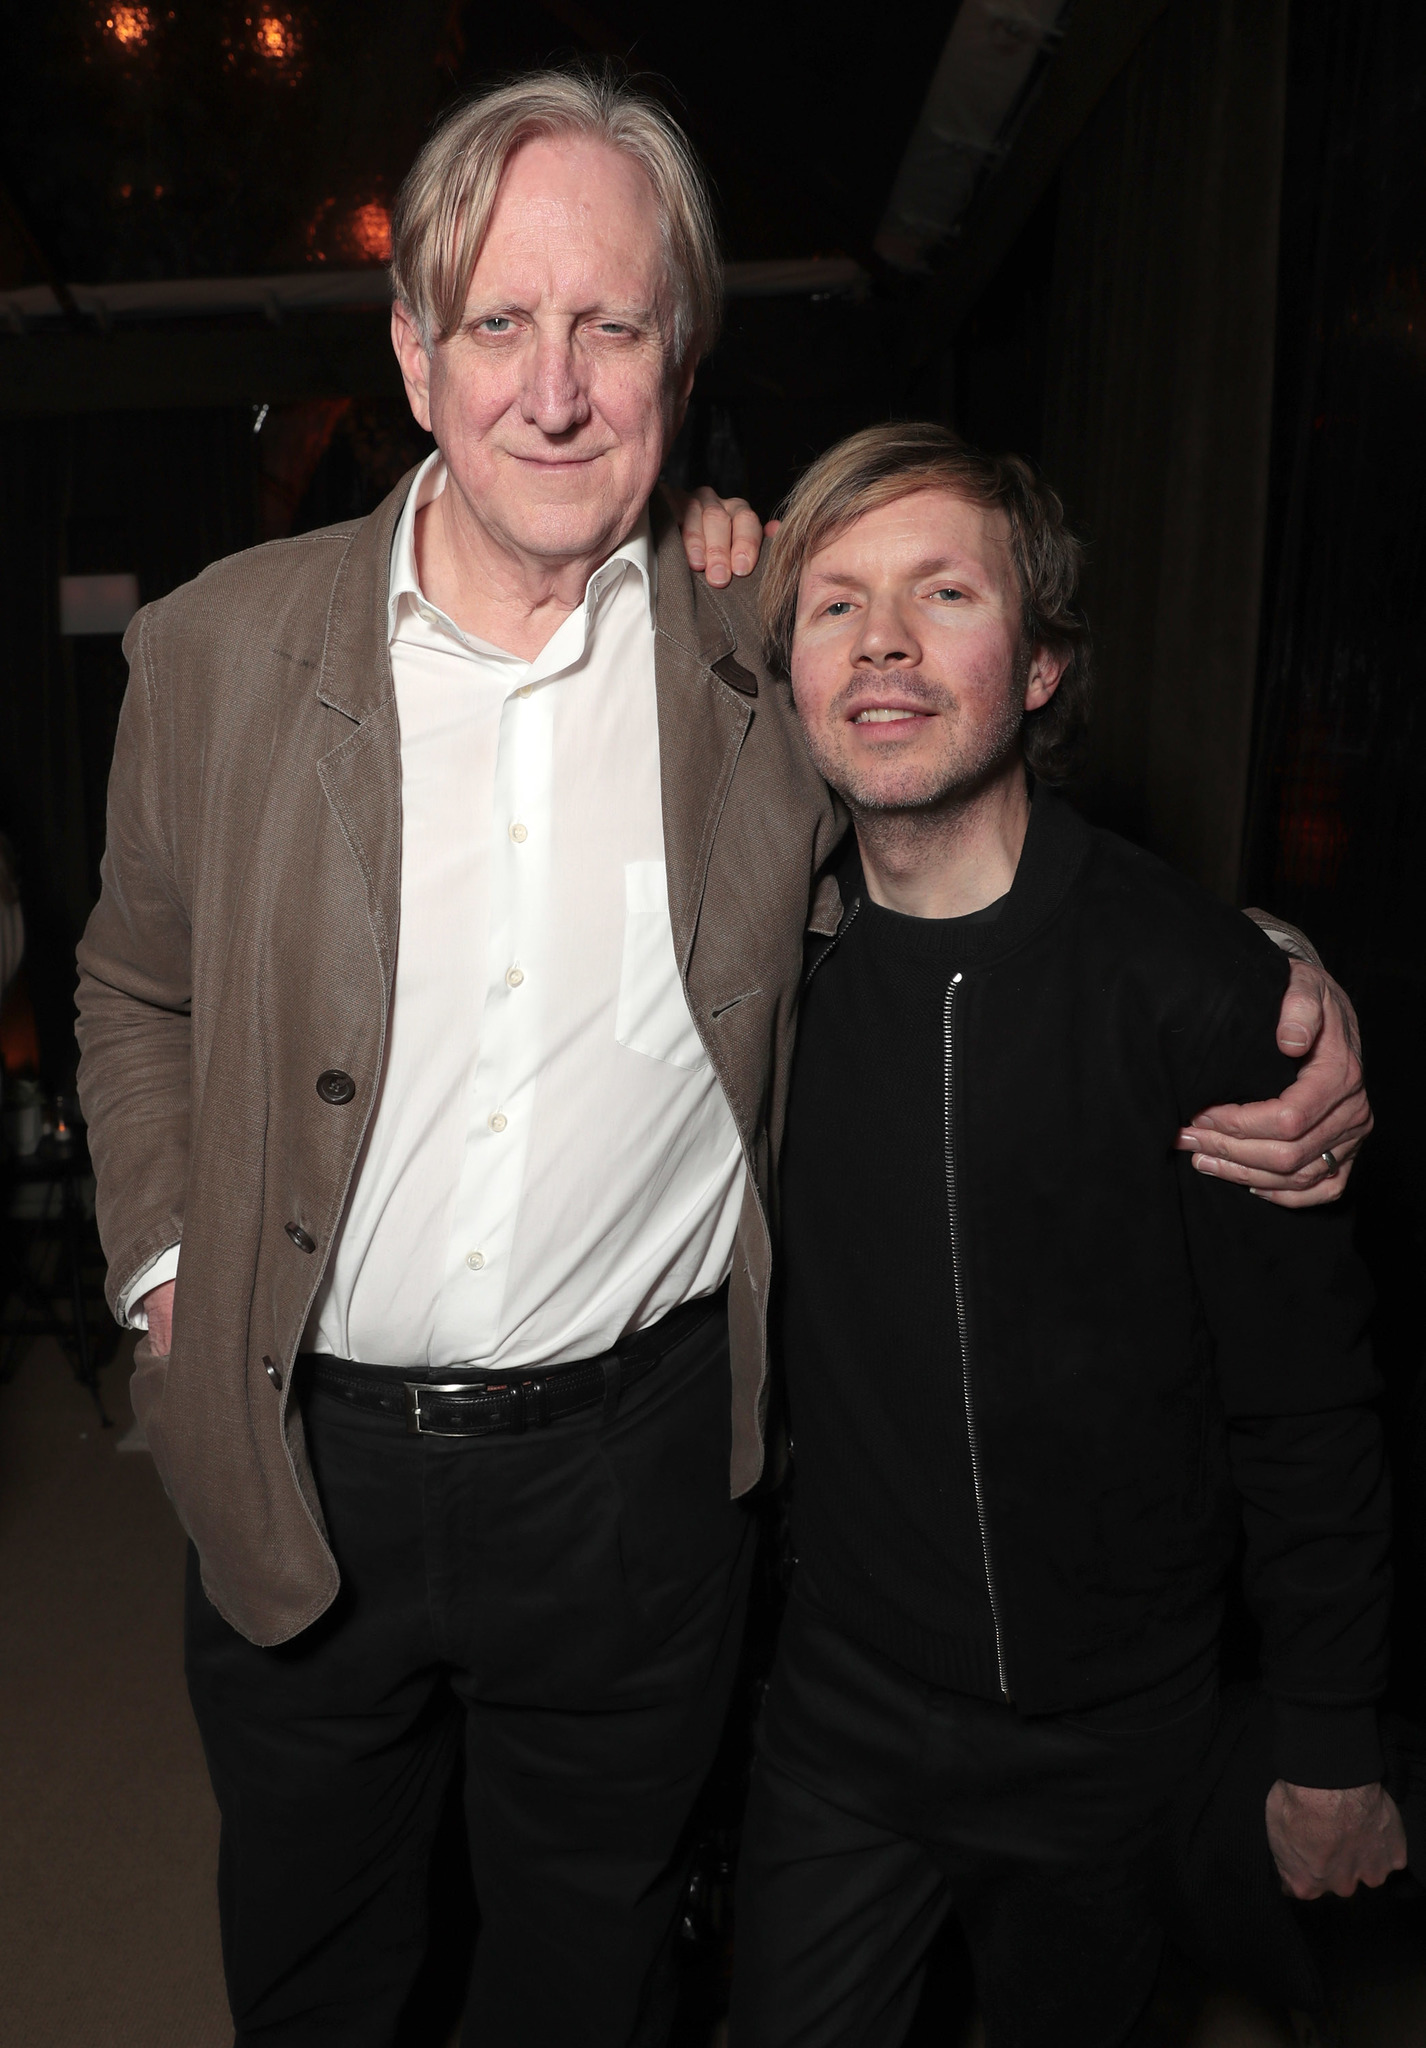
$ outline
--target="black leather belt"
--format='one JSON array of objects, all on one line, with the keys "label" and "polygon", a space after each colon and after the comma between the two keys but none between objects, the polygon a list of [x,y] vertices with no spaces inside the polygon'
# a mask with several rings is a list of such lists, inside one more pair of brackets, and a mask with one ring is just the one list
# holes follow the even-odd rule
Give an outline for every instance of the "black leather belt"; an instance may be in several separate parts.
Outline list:
[{"label": "black leather belt", "polygon": [[624,1339],[603,1355],[542,1371],[452,1378],[447,1370],[420,1369],[409,1373],[313,1353],[298,1355],[311,1386],[356,1406],[404,1419],[407,1432],[460,1437],[504,1433],[518,1434],[603,1403],[612,1414],[623,1392],[652,1371],[664,1355],[726,1309],[727,1285],[714,1294],[673,1310],[648,1329]]}]

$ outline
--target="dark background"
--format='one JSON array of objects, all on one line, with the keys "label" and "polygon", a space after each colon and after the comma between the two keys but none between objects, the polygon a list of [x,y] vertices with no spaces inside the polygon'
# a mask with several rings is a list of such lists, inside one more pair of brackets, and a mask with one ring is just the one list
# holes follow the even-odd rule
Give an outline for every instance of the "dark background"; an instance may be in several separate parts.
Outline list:
[{"label": "dark background", "polygon": [[[866,274],[858,291],[733,301],[721,346],[701,369],[675,472],[774,506],[806,459],[842,432],[880,417],[931,415],[1042,462],[1091,546],[1086,598],[1102,670],[1094,754],[1079,796],[1088,810],[1176,860],[1228,899],[1267,904],[1304,926],[1360,1007],[1379,1128],[1354,1184],[1381,1303],[1377,1326],[1398,1469],[1402,1576],[1396,1698],[1423,1702],[1422,1344],[1423,898],[1426,888],[1422,650],[1426,643],[1426,11],[1417,0],[1078,0],[1008,151],[926,276],[890,271],[872,241],[956,6],[804,0],[710,6],[346,0],[129,8],[53,0],[6,12],[0,86],[0,293],[23,285],[343,270],[381,262],[384,210],[436,115],[500,72],[569,55],[626,61],[682,118],[713,174],[730,259],[849,256]],[[236,547],[368,510],[428,445],[409,419],[377,311],[99,323],[81,313],[0,336],[0,819],[18,854],[31,940],[27,979],[37,1036],[10,1017],[6,1053],[61,1087],[72,1071],[72,950],[97,886],[108,758],[125,676],[116,641],[59,636],[58,576],[132,569],[148,601]]]}]

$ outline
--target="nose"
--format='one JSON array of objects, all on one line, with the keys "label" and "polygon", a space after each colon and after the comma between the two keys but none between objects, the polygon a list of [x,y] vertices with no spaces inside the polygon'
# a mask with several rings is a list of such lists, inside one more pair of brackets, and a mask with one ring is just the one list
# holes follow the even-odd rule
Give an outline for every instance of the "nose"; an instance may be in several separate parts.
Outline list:
[{"label": "nose", "polygon": [[857,664],[880,671],[902,667],[913,668],[919,665],[922,653],[915,622],[892,594],[875,595],[864,614],[862,629],[854,658]]},{"label": "nose", "polygon": [[545,331],[537,334],[522,395],[524,416],[551,438],[568,435],[586,423],[591,413],[572,334]]}]

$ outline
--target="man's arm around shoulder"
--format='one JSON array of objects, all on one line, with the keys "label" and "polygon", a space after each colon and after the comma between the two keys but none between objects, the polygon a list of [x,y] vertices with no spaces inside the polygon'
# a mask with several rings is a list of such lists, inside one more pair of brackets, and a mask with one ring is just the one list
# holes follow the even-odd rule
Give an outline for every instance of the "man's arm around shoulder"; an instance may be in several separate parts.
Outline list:
[{"label": "man's arm around shoulder", "polygon": [[1297,1075],[1272,1099],[1206,1101],[1180,1133],[1179,1149],[1192,1153],[1197,1171],[1253,1188],[1259,1198],[1286,1207],[1311,1207],[1341,1199],[1357,1153],[1372,1131],[1373,1117],[1365,1086],[1358,1021],[1349,997],[1328,973],[1306,935],[1271,913],[1251,908],[1244,913],[1288,956],[1292,965],[1277,1024],[1276,1045],[1286,1057],[1303,1062]]},{"label": "man's arm around shoulder", "polygon": [[[1214,1337],[1219,1390],[1229,1429],[1229,1453],[1246,1531],[1245,1591],[1263,1630],[1263,1675],[1276,1707],[1278,1777],[1267,1802],[1266,1831],[1284,1888],[1303,1898],[1379,1882],[1406,1857],[1400,1818],[1383,1787],[1374,1705],[1385,1679],[1389,1598],[1389,1503],[1380,1423],[1372,1403],[1379,1387],[1365,1332],[1372,1291],[1351,1243],[1351,1214],[1338,1208],[1301,1218],[1188,1172],[1184,1175],[1184,1215],[1199,1292]],[[1249,977],[1222,1017],[1200,1071],[1205,1088],[1265,1097],[1285,1079],[1282,1062],[1267,1052],[1280,976]]]}]

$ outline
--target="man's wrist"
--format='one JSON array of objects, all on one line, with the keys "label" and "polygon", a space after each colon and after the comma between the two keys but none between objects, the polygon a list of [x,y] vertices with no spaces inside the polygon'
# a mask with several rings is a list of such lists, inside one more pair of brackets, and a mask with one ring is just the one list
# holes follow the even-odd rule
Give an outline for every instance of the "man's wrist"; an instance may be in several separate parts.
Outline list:
[{"label": "man's wrist", "polygon": [[1326,1790],[1340,1790],[1378,1782],[1383,1778],[1384,1766],[1375,1706],[1324,1706],[1279,1698],[1274,1701],[1274,1762],[1278,1777],[1291,1786]]}]

